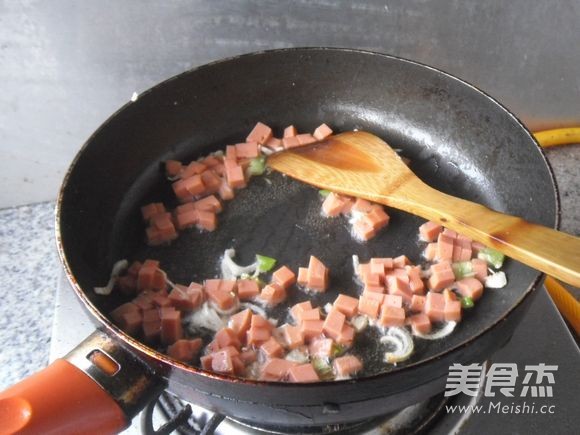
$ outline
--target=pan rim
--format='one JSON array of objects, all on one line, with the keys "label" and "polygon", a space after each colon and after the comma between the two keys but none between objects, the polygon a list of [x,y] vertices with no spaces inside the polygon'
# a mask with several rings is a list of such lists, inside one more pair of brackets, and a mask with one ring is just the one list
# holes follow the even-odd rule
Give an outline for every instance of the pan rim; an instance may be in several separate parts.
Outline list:
[{"label": "pan rim", "polygon": [[[156,361],[187,372],[191,374],[238,384],[279,386],[280,387],[319,388],[326,385],[337,385],[354,382],[352,380],[344,380],[306,384],[297,384],[254,380],[219,374],[211,372],[179,362],[149,347],[123,332],[106,317],[89,299],[75,277],[66,256],[61,233],[62,206],[64,193],[72,173],[78,161],[95,136],[113,119],[133,103],[128,101],[108,117],[85,141],[71,162],[61,184],[56,202],[55,213],[55,233],[58,256],[70,285],[84,307],[101,324],[98,328],[103,327],[131,347],[151,357]],[[160,82],[144,91],[139,96],[146,95],[169,83],[191,73],[204,70],[214,66],[243,58],[291,52],[342,52],[375,56],[405,63],[427,69],[440,74],[471,89],[490,101],[512,119],[532,141],[539,152],[549,174],[555,199],[554,228],[559,230],[561,221],[561,207],[559,191],[553,170],[544,151],[535,139],[533,135],[518,117],[496,99],[476,86],[441,69],[416,61],[380,52],[352,48],[330,47],[317,47],[294,47],[256,51],[213,61],[187,70]],[[504,316],[498,319],[488,327],[479,331],[476,335],[442,352],[416,362],[373,375],[355,379],[357,383],[372,381],[410,369],[416,369],[472,344],[475,340],[492,330],[522,304],[542,282],[546,274],[538,271],[535,278]]]}]

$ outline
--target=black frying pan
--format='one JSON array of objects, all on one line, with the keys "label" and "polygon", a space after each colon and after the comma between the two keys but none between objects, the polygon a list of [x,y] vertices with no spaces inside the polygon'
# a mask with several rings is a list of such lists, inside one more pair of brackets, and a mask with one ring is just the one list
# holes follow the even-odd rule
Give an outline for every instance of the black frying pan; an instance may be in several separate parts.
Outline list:
[{"label": "black frying pan", "polygon": [[[138,101],[127,104],[100,127],[80,151],[66,176],[58,202],[57,231],[59,251],[72,286],[104,335],[96,341],[112,355],[131,353],[145,368],[132,368],[132,379],[147,379],[138,393],[114,397],[128,415],[135,412],[161,384],[187,400],[240,419],[286,425],[325,424],[359,420],[384,413],[418,401],[441,391],[450,364],[482,361],[507,341],[543,275],[512,260],[505,267],[509,283],[505,289],[488,291],[449,338],[427,343],[417,340],[415,355],[402,365],[369,367],[363,377],[355,380],[303,385],[247,381],[210,373],[178,363],[125,335],[107,319],[107,313],[122,302],[119,295],[96,296],[91,289],[106,282],[112,265],[117,259],[158,259],[173,281],[186,283],[217,275],[218,260],[226,248],[235,247],[241,264],[251,261],[256,252],[272,256],[293,268],[306,264],[310,253],[320,258],[331,268],[331,287],[354,294],[357,287],[352,278],[351,254],[357,254],[364,260],[374,256],[406,255],[418,263],[421,250],[416,235],[421,219],[392,209],[389,229],[364,245],[353,241],[344,225],[320,218],[320,201],[316,190],[276,174],[270,175],[271,185],[260,176],[228,203],[215,233],[184,232],[170,247],[147,248],[138,207],[153,200],[173,205],[170,183],[165,180],[160,163],[168,158],[187,161],[243,139],[256,121],[261,120],[278,130],[292,123],[301,131],[311,131],[323,121],[338,131],[363,129],[380,136],[412,160],[411,169],[435,188],[547,226],[557,225],[559,209],[554,179],[544,155],[528,131],[507,109],[474,87],[439,70],[391,56],[352,50],[311,48],[278,50],[241,56],[207,65],[176,76],[140,95]],[[336,297],[328,293],[315,300],[321,304]],[[306,295],[296,291],[289,302],[306,299]],[[138,370],[151,370],[156,376],[139,377]],[[116,383],[124,383],[121,369]]]}]

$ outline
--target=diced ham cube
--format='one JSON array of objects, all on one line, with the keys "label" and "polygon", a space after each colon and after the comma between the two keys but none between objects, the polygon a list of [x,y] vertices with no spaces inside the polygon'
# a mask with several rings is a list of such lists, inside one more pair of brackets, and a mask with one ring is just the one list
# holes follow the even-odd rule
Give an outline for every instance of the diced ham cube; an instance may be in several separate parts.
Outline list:
[{"label": "diced ham cube", "polygon": [[425,296],[417,295],[414,294],[411,299],[411,302],[409,306],[409,309],[414,312],[420,312],[424,311],[424,308],[426,300]]},{"label": "diced ham cube", "polygon": [[456,243],[453,248],[453,262],[457,262],[468,261],[471,259],[472,252],[470,246],[469,248],[465,248],[461,247],[458,243]]},{"label": "diced ham cube", "polygon": [[179,310],[191,311],[199,307],[203,301],[203,291],[201,286],[197,283],[193,283],[188,287],[177,285],[171,292],[168,298],[172,305]]},{"label": "diced ham cube", "polygon": [[213,155],[210,155],[206,157],[200,162],[202,163],[208,168],[212,168],[218,165],[222,162],[222,159],[217,156]]},{"label": "diced ham cube", "polygon": [[230,292],[223,289],[220,289],[219,285],[222,280],[213,280],[212,279],[204,281],[204,288],[209,300],[216,305],[219,309],[226,310],[230,309],[235,305],[236,301],[236,296]]},{"label": "diced ham cube", "polygon": [[329,270],[319,259],[314,256],[310,256],[310,259],[308,269],[308,282],[307,284],[308,288],[321,292],[325,292],[328,287],[329,275]]},{"label": "diced ham cube", "polygon": [[389,306],[399,308],[401,308],[403,300],[401,296],[397,295],[394,295],[388,294],[384,296],[383,302],[383,306]]},{"label": "diced ham cube", "polygon": [[461,302],[457,300],[447,301],[445,305],[444,311],[444,315],[445,321],[453,321],[457,322],[461,320],[461,315],[462,311],[461,306]]},{"label": "diced ham cube", "polygon": [[335,308],[331,309],[323,323],[323,331],[325,335],[336,340],[340,334],[344,325],[346,320],[346,316]]},{"label": "diced ham cube", "polygon": [[178,340],[167,348],[167,354],[171,357],[177,360],[184,362],[191,362],[198,354],[200,350],[202,345],[202,341],[199,337],[191,340],[183,339]]},{"label": "diced ham cube", "polygon": [[[382,273],[376,273],[376,268],[376,264],[373,265],[369,263],[370,264],[361,264],[359,269],[360,269],[359,275],[363,283],[368,286],[381,286],[384,281],[384,274],[385,276],[384,267]],[[375,270],[373,273],[373,267]]]},{"label": "diced ham cube", "polygon": [[329,358],[333,356],[334,346],[334,341],[329,338],[320,338],[312,341],[308,348],[310,356],[312,357]]},{"label": "diced ham cube", "polygon": [[290,310],[290,312],[292,316],[297,323],[300,323],[302,320],[302,313],[309,310],[312,310],[312,306],[310,301],[303,301],[305,302],[298,303],[293,306]]},{"label": "diced ham cube", "polygon": [[142,328],[143,321],[141,311],[128,311],[119,315],[116,321],[117,326],[122,330],[128,334],[133,336],[137,335]]},{"label": "diced ham cube", "polygon": [[444,228],[443,232],[442,234],[454,240],[457,239],[458,236],[457,232],[454,231],[447,228]]},{"label": "diced ham cube", "polygon": [[159,269],[159,262],[152,260],[145,260],[144,265],[140,268],[137,279],[137,289],[141,291],[149,289],[152,290],[163,290],[166,288],[165,277],[165,273]]},{"label": "diced ham cube", "polygon": [[438,235],[437,244],[436,258],[440,261],[445,260],[452,260],[453,256],[454,239],[444,232],[443,232]]},{"label": "diced ham cube", "polygon": [[437,253],[438,244],[436,243],[428,243],[423,254],[423,255],[427,261],[433,261],[436,259]]},{"label": "diced ham cube", "polygon": [[[142,329],[143,334],[143,338],[146,343],[151,343],[151,344],[156,342],[160,339],[161,335],[161,321],[162,320],[158,319],[154,321],[143,322]],[[157,309],[154,310],[157,311]]]},{"label": "diced ham cube", "polygon": [[383,304],[380,317],[378,322],[383,326],[387,327],[398,326],[404,326],[405,322],[405,312],[403,308],[387,305]]},{"label": "diced ham cube", "polygon": [[298,141],[300,145],[307,145],[312,144],[317,142],[313,135],[309,134],[310,133],[307,133],[303,134],[299,134],[294,137],[298,140]]},{"label": "diced ham cube", "polygon": [[249,329],[246,334],[246,341],[248,345],[258,346],[260,345],[271,337],[271,330],[267,328],[253,325]]},{"label": "diced ham cube", "polygon": [[161,340],[162,344],[168,345],[172,344],[183,337],[183,332],[181,322],[181,313],[177,311],[172,307],[170,307],[161,309]]},{"label": "diced ham cube", "polygon": [[285,288],[280,285],[276,283],[271,283],[263,288],[259,296],[261,300],[265,301],[269,306],[276,306],[282,302],[286,299],[287,295]]},{"label": "diced ham cube", "polygon": [[394,260],[391,258],[378,258],[374,257],[376,258],[371,258],[370,262],[371,266],[373,264],[382,264],[384,267],[385,272],[394,268]]},{"label": "diced ham cube", "polygon": [[333,192],[332,192],[327,195],[322,205],[323,212],[326,216],[333,217],[339,216],[343,211],[346,203],[346,199],[344,197]]},{"label": "diced ham cube", "polygon": [[227,145],[226,148],[226,159],[237,161],[238,156],[237,158],[236,146],[234,145]]},{"label": "diced ham cube", "polygon": [[381,304],[378,300],[369,298],[367,295],[360,296],[358,308],[359,313],[364,314],[368,316],[372,319],[376,319],[378,317],[379,309]]},{"label": "diced ham cube", "polygon": [[351,346],[355,336],[355,329],[351,326],[345,323],[340,333],[336,338],[336,342],[341,345],[349,347]]},{"label": "diced ham cube", "polygon": [[301,331],[305,341],[309,341],[313,338],[319,337],[323,331],[324,320],[303,320],[300,325]]},{"label": "diced ham cube", "polygon": [[477,259],[472,259],[471,261],[474,274],[475,272],[475,277],[482,282],[484,282],[488,274],[487,262],[485,260]]},{"label": "diced ham cube", "polygon": [[419,232],[421,240],[428,242],[433,242],[437,239],[438,235],[442,232],[443,228],[440,224],[435,222],[429,221],[419,227]]},{"label": "diced ham cube", "polygon": [[234,199],[235,196],[233,188],[228,184],[226,180],[222,180],[220,183],[219,190],[218,188],[218,193],[221,199],[225,201]]},{"label": "diced ham cube", "polygon": [[413,294],[424,294],[425,286],[423,281],[421,277],[421,268],[418,266],[407,266],[406,270],[409,278],[409,285],[410,289]]},{"label": "diced ham cube", "polygon": [[445,302],[444,297],[441,293],[437,293],[430,291],[426,294],[425,309],[425,314],[429,317],[431,321],[443,321],[445,316],[444,317]]},{"label": "diced ham cube", "polygon": [[252,141],[244,143],[240,143],[235,145],[237,157],[239,159],[245,158],[252,159],[258,157],[259,153],[258,142]]},{"label": "diced ham cube", "polygon": [[195,196],[200,195],[205,192],[206,188],[202,179],[200,175],[193,175],[193,176],[181,180],[184,187],[191,196]]},{"label": "diced ham cube", "polygon": [[282,139],[281,139],[273,137],[269,139],[264,145],[273,150],[277,150],[281,148],[282,148]]},{"label": "diced ham cube", "polygon": [[455,281],[455,276],[452,268],[449,262],[442,262],[440,263],[431,265],[430,267],[431,275],[428,281],[429,288],[433,291],[440,291],[449,286]]},{"label": "diced ham cube", "polygon": [[148,222],[150,219],[159,214],[165,213],[166,212],[165,207],[162,203],[151,203],[147,205],[142,207],[141,206],[141,211],[143,219]]},{"label": "diced ham cube", "polygon": [[260,346],[260,349],[264,354],[267,358],[278,358],[283,356],[284,350],[280,344],[274,337],[270,337],[269,339]]},{"label": "diced ham cube", "polygon": [[288,378],[289,382],[302,383],[306,383],[317,382],[320,380],[312,364],[310,363],[304,364],[292,367],[288,371]]},{"label": "diced ham cube", "polygon": [[182,202],[191,201],[193,198],[192,194],[186,189],[186,185],[185,181],[182,179],[172,183],[172,188],[177,198]]},{"label": "diced ham cube", "polygon": [[[216,173],[216,169],[222,165],[220,164],[213,169],[206,171],[201,174],[201,178],[205,186],[205,190],[204,194],[206,195],[216,193],[218,192],[222,182],[222,178]],[[220,172],[225,172],[225,167]]]},{"label": "diced ham cube", "polygon": [[292,124],[284,129],[283,137],[286,138],[293,137],[297,135],[297,130]]},{"label": "diced ham cube", "polygon": [[165,161],[165,172],[168,177],[173,178],[179,176],[183,169],[183,166],[181,162],[174,160],[169,160]]},{"label": "diced ham cube", "polygon": [[286,266],[282,266],[282,267],[275,271],[272,276],[273,281],[286,289],[287,289],[296,282],[296,276],[293,271]]},{"label": "diced ham cube", "polygon": [[304,344],[304,338],[302,334],[300,326],[284,325],[282,328],[283,334],[286,344],[289,349],[296,349]]},{"label": "diced ham cube", "polygon": [[215,335],[214,340],[217,344],[218,348],[222,349],[231,346],[237,349],[241,348],[241,343],[238,337],[237,332],[230,328],[226,327],[219,330]]},{"label": "diced ham cube", "polygon": [[333,132],[331,128],[327,125],[324,123],[315,129],[315,130],[313,134],[314,138],[319,141],[323,140],[330,136]]},{"label": "diced ham cube", "polygon": [[308,282],[308,268],[300,267],[298,271],[297,282],[299,285],[303,286],[307,286]]},{"label": "diced ham cube", "polygon": [[210,195],[191,204],[193,208],[201,211],[207,211],[215,213],[220,213],[222,210],[222,206],[219,200],[214,195]]},{"label": "diced ham cube", "polygon": [[245,279],[243,280],[238,280],[237,285],[237,290],[238,296],[240,300],[250,300],[254,298],[260,294],[260,289],[258,284],[255,280],[249,279]]},{"label": "diced ham cube", "polygon": [[251,326],[254,327],[265,328],[271,331],[274,327],[270,321],[262,316],[261,315],[253,314],[251,320]]},{"label": "diced ham cube", "polygon": [[284,137],[282,140],[282,144],[285,149],[289,149],[298,147],[302,146],[302,145],[296,135],[291,137]]},{"label": "diced ham cube", "polygon": [[393,264],[394,268],[398,268],[403,269],[407,266],[411,264],[411,263],[407,256],[403,255],[402,255],[393,259]]},{"label": "diced ham cube", "polygon": [[336,358],[333,362],[333,368],[335,372],[338,377],[346,377],[356,373],[361,370],[363,366],[361,361],[356,356],[352,355],[346,355],[341,357]]},{"label": "diced ham cube", "polygon": [[251,324],[252,312],[250,309],[247,309],[235,314],[230,317],[229,322],[229,326],[235,333],[239,340],[245,341],[247,331],[249,330]]},{"label": "diced ham cube", "polygon": [[367,289],[366,287],[364,292],[363,290],[362,296],[366,298],[378,301],[381,305],[384,301],[384,299],[386,295],[381,292],[377,292],[372,289]]},{"label": "diced ham cube", "polygon": [[211,232],[217,228],[217,217],[215,213],[208,211],[204,211],[198,210],[198,219],[196,225],[199,229]]},{"label": "diced ham cube", "polygon": [[226,173],[226,179],[230,187],[235,188],[242,188],[246,186],[246,182],[244,176],[244,172],[242,167],[236,163],[230,160],[226,160],[224,164]]},{"label": "diced ham cube", "polygon": [[358,197],[353,205],[352,210],[357,211],[364,213],[366,213],[370,212],[373,208],[373,204],[366,200]]},{"label": "diced ham cube", "polygon": [[358,308],[358,299],[344,294],[339,294],[335,301],[333,305],[335,309],[342,313],[347,317],[350,318],[357,314]]},{"label": "diced ham cube", "polygon": [[298,364],[283,359],[277,358],[273,358],[268,360],[261,370],[260,380],[276,381],[284,380],[287,376],[288,370]]},{"label": "diced ham cube", "polygon": [[201,366],[204,370],[208,370],[208,371],[212,370],[212,367],[213,353],[206,355],[201,357],[200,360]]},{"label": "diced ham cube", "polygon": [[473,277],[465,278],[457,281],[457,288],[459,292],[462,296],[467,297],[471,297],[475,301],[481,297],[483,293],[483,285],[478,279]]},{"label": "diced ham cube", "polygon": [[211,365],[211,370],[218,373],[230,374],[230,375],[234,374],[234,366],[231,355],[225,351],[220,351],[212,354]]},{"label": "diced ham cube", "polygon": [[402,297],[405,302],[410,302],[412,295],[409,284],[409,278],[405,275],[387,275],[386,278],[387,285],[386,285],[388,293],[392,295],[398,295]]},{"label": "diced ham cube", "polygon": [[362,216],[361,218],[355,221],[352,227],[353,232],[355,237],[361,240],[366,241],[371,239],[376,236],[376,231],[372,223],[365,217],[367,216]]},{"label": "diced ham cube", "polygon": [[428,334],[431,330],[432,326],[429,317],[423,313],[422,313],[411,316],[409,319],[413,333],[415,334],[419,333],[420,334]]},{"label": "diced ham cube", "polygon": [[272,129],[268,126],[262,122],[258,122],[247,137],[245,142],[256,142],[260,144],[265,144],[272,136]]},{"label": "diced ham cube", "polygon": [[176,225],[177,229],[182,230],[193,227],[198,224],[199,218],[199,211],[195,210],[190,210],[177,213],[175,217]]},{"label": "diced ham cube", "polygon": [[200,162],[196,161],[193,161],[187,165],[183,170],[182,175],[181,173],[181,178],[188,178],[194,175],[198,175],[202,173],[207,170],[207,166],[204,164]]},{"label": "diced ham cube", "polygon": [[366,214],[365,218],[371,225],[375,231],[377,231],[382,228],[388,225],[390,218],[388,214],[384,210],[381,206],[375,205],[370,212]]}]

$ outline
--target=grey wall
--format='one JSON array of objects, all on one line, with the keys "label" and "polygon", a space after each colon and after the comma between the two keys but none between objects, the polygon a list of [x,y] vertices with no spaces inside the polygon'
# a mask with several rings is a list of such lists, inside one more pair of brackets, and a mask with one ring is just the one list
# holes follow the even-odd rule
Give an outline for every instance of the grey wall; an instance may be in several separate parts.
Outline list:
[{"label": "grey wall", "polygon": [[103,120],[131,97],[132,91],[142,91],[159,81],[197,65],[227,56],[269,48],[324,45],[362,48],[389,53],[427,63],[462,77],[489,92],[518,114],[532,128],[580,124],[580,4],[579,0],[443,1],[412,0],[366,1],[314,0],[308,1],[186,1],[92,0],[78,1],[0,0],[0,207],[54,198],[66,167],[82,143]]}]

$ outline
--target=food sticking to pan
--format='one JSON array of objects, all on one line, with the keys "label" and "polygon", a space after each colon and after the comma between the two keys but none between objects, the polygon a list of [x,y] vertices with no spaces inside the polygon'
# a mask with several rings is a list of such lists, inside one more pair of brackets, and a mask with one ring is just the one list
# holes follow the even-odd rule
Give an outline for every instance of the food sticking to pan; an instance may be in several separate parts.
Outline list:
[{"label": "food sticking to pan", "polygon": [[[433,222],[424,222],[418,229],[418,243],[424,244],[423,263],[414,265],[402,251],[397,257],[374,257],[363,262],[352,252],[352,276],[359,288],[355,296],[340,292],[341,282],[331,282],[332,271],[315,255],[302,259],[305,265],[295,270],[262,253],[256,253],[256,262],[242,267],[234,261],[235,249],[227,249],[219,260],[219,276],[208,276],[198,282],[174,283],[157,260],[117,261],[107,286],[94,288],[97,294],[105,296],[118,291],[126,301],[110,312],[110,317],[120,329],[175,359],[214,372],[264,381],[311,382],[346,379],[359,375],[369,375],[389,365],[395,365],[413,357],[415,340],[439,340],[451,334],[461,320],[464,311],[473,309],[486,288],[503,288],[507,282],[505,273],[499,270],[504,262],[503,254]],[[334,132],[324,123],[312,133],[299,134],[294,126],[285,127],[282,138],[274,138],[272,129],[259,121],[243,143],[231,145],[186,164],[175,160],[164,161],[164,171],[179,205],[170,211],[163,202],[152,202],[141,207],[147,242],[152,247],[167,245],[179,237],[180,232],[194,229],[203,232],[218,231],[218,214],[227,212],[226,201],[233,200],[238,190],[246,187],[252,177],[269,175],[265,156],[287,149],[314,144],[327,138]],[[389,216],[382,205],[326,191],[319,191],[322,216],[347,222],[353,238],[364,244],[388,226]],[[318,306],[315,295],[327,292],[337,296],[331,301]],[[289,294],[300,295],[301,302],[285,306]],[[363,351],[359,343],[374,343],[375,352]]]}]

